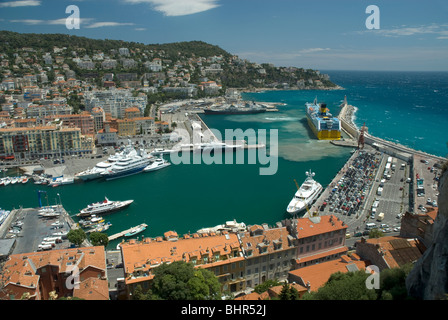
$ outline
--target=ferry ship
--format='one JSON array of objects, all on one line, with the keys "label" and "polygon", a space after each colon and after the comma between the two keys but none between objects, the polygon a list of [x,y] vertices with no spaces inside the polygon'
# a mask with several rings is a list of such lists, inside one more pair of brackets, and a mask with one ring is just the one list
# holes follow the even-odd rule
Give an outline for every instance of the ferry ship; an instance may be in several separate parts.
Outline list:
[{"label": "ferry ship", "polygon": [[114,212],[125,208],[132,204],[134,200],[118,201],[111,201],[106,196],[104,201],[103,201],[90,204],[85,208],[80,211],[76,216],[83,217],[87,217],[93,215],[102,215]]},{"label": "ferry ship", "polygon": [[287,208],[287,212],[291,214],[295,214],[299,213],[303,211],[311,204],[315,201],[323,189],[322,185],[318,182],[313,179],[315,173],[310,170],[306,172],[307,177],[303,183],[298,189],[295,194],[293,198],[290,202]]},{"label": "ferry ship", "polygon": [[319,140],[341,140],[341,123],[339,119],[331,114],[325,103],[318,104],[316,98],[313,103],[306,103],[306,112],[308,123],[310,127],[315,135]]},{"label": "ferry ship", "polygon": [[110,180],[124,177],[135,174],[141,173],[151,162],[150,158],[143,149],[139,149],[138,152],[134,150],[127,156],[122,158],[115,163],[108,169],[101,173],[101,176],[105,178],[106,180]]}]

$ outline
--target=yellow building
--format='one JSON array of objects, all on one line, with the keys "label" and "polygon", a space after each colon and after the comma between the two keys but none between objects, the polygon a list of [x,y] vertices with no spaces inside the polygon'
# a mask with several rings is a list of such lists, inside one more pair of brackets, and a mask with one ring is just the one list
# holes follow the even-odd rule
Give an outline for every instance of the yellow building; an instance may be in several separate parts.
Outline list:
[{"label": "yellow building", "polygon": [[94,139],[90,136],[82,136],[80,128],[58,128],[55,126],[43,126],[39,127],[9,128],[0,129],[0,156],[5,156],[14,155],[15,158],[24,159],[29,159],[47,156],[60,156],[73,154],[92,153],[94,146]]}]

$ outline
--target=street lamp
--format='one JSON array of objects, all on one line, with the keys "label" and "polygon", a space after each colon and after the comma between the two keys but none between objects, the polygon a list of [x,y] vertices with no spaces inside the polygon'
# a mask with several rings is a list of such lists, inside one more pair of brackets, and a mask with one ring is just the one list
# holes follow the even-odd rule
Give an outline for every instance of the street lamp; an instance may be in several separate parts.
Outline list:
[{"label": "street lamp", "polygon": [[62,208],[62,205],[61,198],[59,193],[57,193],[57,195],[59,198],[60,205]]}]

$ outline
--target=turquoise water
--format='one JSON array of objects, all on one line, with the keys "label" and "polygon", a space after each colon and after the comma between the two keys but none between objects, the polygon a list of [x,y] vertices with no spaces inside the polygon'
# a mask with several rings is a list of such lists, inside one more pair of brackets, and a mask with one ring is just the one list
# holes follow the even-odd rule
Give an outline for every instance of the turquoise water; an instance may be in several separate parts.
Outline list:
[{"label": "turquoise water", "polygon": [[[305,178],[305,171],[311,169],[317,173],[315,177],[325,188],[350,156],[350,149],[332,146],[328,142],[315,140],[305,120],[304,103],[318,97],[319,101],[325,101],[334,115],[339,112],[339,106],[346,93],[350,103],[359,108],[356,121],[358,125],[365,121],[371,133],[387,139],[388,134],[406,145],[407,130],[424,138],[415,141],[417,147],[432,153],[446,148],[446,134],[442,137],[441,131],[446,130],[448,122],[443,111],[429,117],[443,126],[437,129],[432,128],[426,135],[417,122],[410,122],[404,116],[391,120],[384,116],[384,110],[396,113],[406,107],[404,102],[388,108],[386,103],[398,93],[393,88],[380,90],[384,82],[378,83],[376,92],[366,86],[373,79],[360,73],[357,79],[344,73],[329,73],[335,82],[347,89],[340,91],[273,91],[245,94],[245,98],[259,101],[284,103],[277,112],[252,115],[228,116],[202,116],[209,128],[218,130],[224,135],[226,129],[278,130],[278,169],[274,175],[260,175],[259,169],[268,165],[248,164],[247,150],[244,154],[245,164],[187,164],[173,165],[165,169],[110,181],[94,181],[53,188],[38,186],[31,183],[24,185],[11,185],[0,188],[0,208],[38,207],[37,190],[46,190],[48,197],[42,202],[53,204],[60,200],[67,211],[74,215],[91,202],[101,201],[106,196],[112,200],[134,199],[134,203],[127,209],[107,216],[106,220],[111,222],[112,226],[106,233],[113,234],[144,222],[150,226],[142,235],[153,237],[163,235],[166,231],[174,230],[180,235],[206,227],[210,227],[235,219],[246,224],[267,223],[271,225],[287,217],[285,210],[296,189],[294,178],[300,184]],[[400,121],[392,128],[383,128],[379,121]],[[446,83],[437,87],[443,98],[446,94]],[[379,92],[385,95],[385,100],[378,101]],[[426,107],[436,105],[426,98]],[[115,247],[119,240],[110,243],[110,248]],[[434,129],[438,136],[432,136]],[[441,103],[447,100],[441,98]]]}]

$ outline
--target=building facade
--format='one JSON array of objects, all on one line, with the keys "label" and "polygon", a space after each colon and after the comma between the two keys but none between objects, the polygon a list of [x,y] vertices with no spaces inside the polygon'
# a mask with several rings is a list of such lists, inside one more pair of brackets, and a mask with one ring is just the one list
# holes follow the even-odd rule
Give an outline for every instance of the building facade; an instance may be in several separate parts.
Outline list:
[{"label": "building facade", "polygon": [[43,157],[47,157],[77,154],[91,154],[94,148],[94,140],[92,136],[82,136],[80,128],[59,128],[55,126],[41,126],[43,127],[20,128],[6,128],[0,129],[0,156],[9,156],[13,155],[17,159],[30,159]]}]

